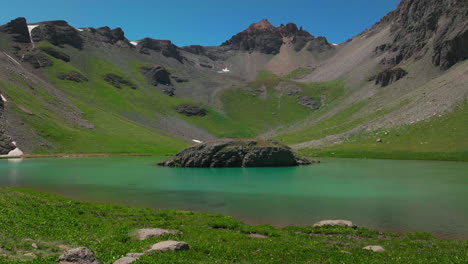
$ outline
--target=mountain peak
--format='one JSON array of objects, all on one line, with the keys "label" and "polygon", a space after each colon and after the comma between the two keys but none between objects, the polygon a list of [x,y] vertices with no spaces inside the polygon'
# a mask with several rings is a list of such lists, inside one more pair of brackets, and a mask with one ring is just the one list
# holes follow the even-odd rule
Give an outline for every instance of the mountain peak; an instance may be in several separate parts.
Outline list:
[{"label": "mountain peak", "polygon": [[262,19],[262,20],[256,23],[251,24],[244,32],[249,33],[251,33],[259,31],[270,31],[275,29],[275,27],[267,20],[269,19]]}]

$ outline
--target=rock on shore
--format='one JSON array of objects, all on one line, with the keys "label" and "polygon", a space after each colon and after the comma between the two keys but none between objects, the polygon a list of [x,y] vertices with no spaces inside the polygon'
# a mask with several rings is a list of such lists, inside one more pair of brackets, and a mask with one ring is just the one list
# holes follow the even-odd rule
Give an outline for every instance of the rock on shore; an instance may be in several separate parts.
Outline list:
[{"label": "rock on shore", "polygon": [[291,148],[278,142],[269,140],[256,140],[224,139],[220,140],[210,141],[205,143],[189,147],[170,158],[160,163],[159,166],[178,167],[206,168],[235,167],[274,167],[289,166],[306,165],[311,164],[310,160],[298,157],[294,153]]}]

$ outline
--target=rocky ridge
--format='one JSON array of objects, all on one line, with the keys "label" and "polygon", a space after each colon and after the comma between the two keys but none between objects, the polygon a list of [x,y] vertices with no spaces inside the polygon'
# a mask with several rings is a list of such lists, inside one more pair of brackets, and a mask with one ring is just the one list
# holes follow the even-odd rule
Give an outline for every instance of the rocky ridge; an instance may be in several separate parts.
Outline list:
[{"label": "rocky ridge", "polygon": [[3,32],[11,35],[13,40],[17,42],[24,43],[30,43],[30,37],[27,25],[26,20],[24,17],[20,17],[13,20],[2,26],[0,26],[0,32]]},{"label": "rocky ridge", "polygon": [[301,28],[303,27],[298,28],[296,24],[293,23],[283,24],[278,27],[274,27],[267,19],[264,19],[259,22],[252,24],[245,30],[235,35],[229,40],[228,40],[220,45],[235,50],[250,51],[256,51],[268,54],[278,54],[286,38],[291,38],[295,51],[301,51],[309,42],[313,43],[307,50],[319,50],[317,51],[332,49],[332,45],[328,43],[324,37],[316,38],[306,31]]},{"label": "rocky ridge", "polygon": [[59,20],[57,21],[49,21],[38,23],[36,27],[31,31],[32,38],[34,42],[39,42],[45,40],[56,46],[60,47],[67,44],[76,48],[79,49],[83,48],[83,39],[80,35],[79,31],[69,25],[66,21]]},{"label": "rocky ridge", "polygon": [[443,69],[448,69],[456,63],[468,58],[468,19],[468,2],[464,0],[402,0],[396,10],[391,12],[375,25],[371,30],[378,30],[383,26],[391,26],[391,42],[376,47],[376,54],[385,54],[384,58],[381,60],[381,64],[388,67],[392,67],[407,59],[413,58],[417,59],[422,57],[428,52],[432,52],[432,61],[434,65],[439,66]]}]

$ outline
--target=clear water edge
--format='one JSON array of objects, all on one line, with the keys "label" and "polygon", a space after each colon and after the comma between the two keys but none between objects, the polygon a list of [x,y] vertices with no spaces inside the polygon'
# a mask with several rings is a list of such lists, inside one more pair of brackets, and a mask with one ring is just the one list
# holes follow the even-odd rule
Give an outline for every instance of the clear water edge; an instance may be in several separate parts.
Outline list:
[{"label": "clear water edge", "polygon": [[468,163],[456,162],[379,160],[353,159],[323,159],[321,164],[301,167],[279,168],[186,169],[162,168],[154,165],[163,157],[106,157],[102,158],[76,158],[20,159],[0,160],[0,186],[25,187],[61,195],[78,200],[160,208],[178,209],[229,215],[250,224],[271,224],[278,227],[290,225],[311,225],[317,221],[325,219],[349,219],[358,225],[384,231],[400,232],[428,232],[440,238],[453,239],[468,239]]}]

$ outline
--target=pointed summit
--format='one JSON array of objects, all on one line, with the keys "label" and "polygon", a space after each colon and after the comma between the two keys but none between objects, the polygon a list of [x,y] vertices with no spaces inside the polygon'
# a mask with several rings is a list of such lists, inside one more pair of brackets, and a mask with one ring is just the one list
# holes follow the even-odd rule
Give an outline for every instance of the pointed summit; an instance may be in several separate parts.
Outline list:
[{"label": "pointed summit", "polygon": [[262,20],[256,23],[251,24],[244,32],[249,33],[251,33],[259,31],[270,31],[275,30],[275,27],[266,19],[262,19]]}]

